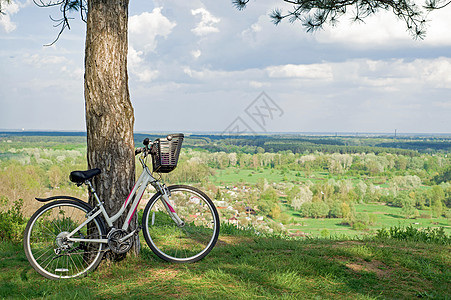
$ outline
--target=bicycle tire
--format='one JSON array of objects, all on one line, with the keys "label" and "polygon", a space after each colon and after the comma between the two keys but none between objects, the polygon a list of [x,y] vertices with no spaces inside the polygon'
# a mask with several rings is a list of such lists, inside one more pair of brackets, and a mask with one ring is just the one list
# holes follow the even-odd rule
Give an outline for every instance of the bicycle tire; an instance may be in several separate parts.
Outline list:
[{"label": "bicycle tire", "polygon": [[142,221],[143,229],[143,234],[147,244],[156,255],[166,261],[180,263],[190,263],[198,261],[202,259],[212,250],[216,243],[219,235],[220,222],[217,211],[212,201],[206,194],[199,190],[190,186],[182,185],[175,185],[168,187],[170,195],[170,204],[174,209],[181,220],[185,223],[183,227],[178,227],[170,217],[166,209],[163,204],[162,194],[158,192],[151,198],[145,208]]},{"label": "bicycle tire", "polygon": [[[43,206],[35,212],[28,222],[24,234],[24,248],[26,256],[31,265],[38,273],[47,278],[52,279],[59,279],[72,278],[83,276],[96,269],[102,258],[105,246],[101,243],[85,242],[72,242],[65,240],[65,236],[79,226],[87,219],[86,214],[93,209],[86,203],[78,201],[66,200],[57,200]],[[98,216],[79,230],[74,237],[81,238],[99,239],[106,235],[103,222]]]}]

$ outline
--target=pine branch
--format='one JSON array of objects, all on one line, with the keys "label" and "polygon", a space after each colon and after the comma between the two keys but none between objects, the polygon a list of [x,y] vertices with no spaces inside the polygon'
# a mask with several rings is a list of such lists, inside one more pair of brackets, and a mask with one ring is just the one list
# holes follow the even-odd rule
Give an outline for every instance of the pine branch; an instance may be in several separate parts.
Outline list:
[{"label": "pine branch", "polygon": [[[322,28],[326,24],[335,25],[341,17],[348,13],[348,8],[353,8],[352,22],[364,22],[365,18],[369,17],[376,14],[381,10],[390,11],[406,24],[407,31],[415,38],[424,38],[427,12],[436,9],[444,8],[450,4],[451,0],[426,0],[426,6],[420,7],[415,4],[413,0],[281,0],[284,2],[293,6],[293,9],[285,13],[280,9],[274,9],[270,14],[270,18],[275,25],[278,25],[282,20],[287,19],[289,23],[300,22],[305,27],[307,32],[311,32]],[[238,9],[242,11],[250,0],[233,0],[232,3]]]},{"label": "pine branch", "polygon": [[70,30],[70,20],[75,19],[68,16],[70,12],[79,12],[82,21],[86,22],[87,10],[87,0],[56,0],[54,1],[50,0],[46,1],[40,0],[39,1],[33,0],[34,3],[39,7],[51,7],[60,6],[61,18],[54,18],[50,15],[50,19],[56,24],[53,26],[60,29],[54,41],[44,46],[50,46],[56,43],[66,28]]}]

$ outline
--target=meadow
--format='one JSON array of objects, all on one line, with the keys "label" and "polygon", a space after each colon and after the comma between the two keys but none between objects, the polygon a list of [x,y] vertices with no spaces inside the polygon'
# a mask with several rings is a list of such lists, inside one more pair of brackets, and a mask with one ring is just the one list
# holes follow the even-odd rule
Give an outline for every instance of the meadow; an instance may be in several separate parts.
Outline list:
[{"label": "meadow", "polygon": [[[342,236],[359,236],[372,235],[377,229],[384,228],[389,228],[393,226],[412,226],[416,228],[439,227],[443,227],[447,234],[451,234],[451,218],[442,216],[433,216],[429,207],[424,207],[415,218],[406,218],[402,208],[390,205],[385,202],[359,203],[355,203],[355,213],[365,213],[374,216],[375,222],[365,227],[364,230],[356,230],[347,224],[345,218],[306,218],[297,210],[293,209],[288,200],[282,187],[278,196],[279,205],[281,209],[281,213],[286,214],[290,220],[285,226],[288,233],[300,235],[304,234],[317,237]],[[283,182],[297,182],[302,185],[308,182],[315,184],[325,184],[330,180],[337,182],[344,179],[349,181],[354,186],[362,179],[356,176],[331,175],[330,173],[321,171],[313,172],[308,176],[304,172],[300,171],[267,169],[261,168],[257,170],[251,169],[225,168],[227,169],[215,170],[214,174],[210,176],[209,181],[218,186],[223,186],[232,187],[237,185],[252,186],[256,185],[263,180],[276,184]],[[376,176],[365,180],[366,184],[374,184],[382,189],[389,190],[389,185],[386,178]],[[421,185],[417,189],[430,190],[429,186]]]},{"label": "meadow", "polygon": [[[28,263],[21,244],[22,230],[27,219],[41,204],[32,199],[37,196],[72,195],[86,200],[86,191],[71,184],[67,176],[73,169],[86,169],[86,149],[84,136],[0,136],[0,298],[51,299],[171,298],[192,299],[275,299],[382,299],[386,298],[407,299],[418,298],[451,299],[451,214],[451,184],[447,176],[451,163],[447,148],[428,153],[412,149],[379,148],[386,139],[362,139],[365,148],[350,148],[348,154],[344,145],[333,145],[335,139],[327,138],[321,150],[310,151],[312,145],[298,144],[308,150],[301,153],[294,151],[267,152],[264,147],[286,146],[280,143],[249,140],[251,145],[204,139],[199,144],[199,137],[187,138],[177,169],[164,177],[168,184],[185,183],[196,186],[205,191],[215,202],[221,217],[222,226],[218,244],[203,261],[193,264],[169,264],[158,259],[143,242],[140,257],[131,256],[120,262],[102,262],[99,269],[85,278],[66,281],[49,281],[37,274]],[[422,144],[416,140],[407,146]],[[370,149],[379,152],[357,152]]]},{"label": "meadow", "polygon": [[165,299],[315,299],[411,299],[415,298],[448,299],[451,295],[451,251],[449,243],[423,242],[386,238],[358,239],[312,239],[302,240],[273,236],[257,236],[249,232],[229,227],[222,231],[217,245],[205,259],[194,264],[171,264],[161,261],[144,244],[139,257],[130,257],[118,263],[103,262],[97,270],[84,278],[62,281],[46,280],[33,270],[26,259],[21,246],[7,242],[0,243],[0,298],[25,299]]},{"label": "meadow", "polygon": [[356,205],[356,211],[371,213],[377,216],[376,222],[364,230],[353,230],[349,225],[344,225],[342,219],[326,218],[302,218],[294,211],[285,205],[286,212],[296,217],[297,224],[289,226],[288,229],[291,232],[303,232],[315,237],[326,237],[334,236],[338,237],[343,236],[349,237],[372,236],[378,229],[399,226],[404,227],[411,226],[418,229],[432,227],[430,228],[443,227],[445,232],[449,235],[451,234],[451,227],[448,218],[425,218],[407,219],[402,215],[401,208],[388,206],[384,204],[377,203],[375,204],[360,204]]},{"label": "meadow", "polygon": [[[332,137],[280,137],[274,136],[251,138],[244,137],[229,139],[212,136],[187,136],[177,169],[165,177],[168,184],[183,183],[195,185],[208,193],[217,203],[230,209],[219,209],[223,222],[236,217],[238,226],[259,226],[259,230],[320,237],[340,235],[355,236],[371,235],[378,229],[401,225],[411,225],[417,228],[434,227],[443,227],[447,233],[451,233],[451,184],[445,180],[440,183],[434,180],[451,167],[451,159],[443,148],[448,142],[427,138],[422,141],[417,137],[410,141],[405,139],[397,144],[406,144],[409,149],[416,145],[419,150],[436,145],[437,150],[431,153],[391,148],[379,148],[382,144],[393,145],[387,137],[356,138]],[[86,169],[86,152],[85,137],[81,134],[63,135],[40,135],[36,133],[28,136],[24,134],[0,136],[0,194],[2,210],[9,209],[17,199],[23,199],[22,212],[27,217],[41,205],[32,199],[37,196],[47,196],[65,194],[86,198],[86,192],[70,183],[67,177],[71,170]],[[265,152],[267,147],[291,145],[293,151]],[[327,208],[322,212],[309,210],[304,202],[321,204]],[[318,149],[313,152],[295,153],[300,146],[311,147],[315,145]],[[245,207],[253,208],[255,215],[245,215]],[[137,134],[135,142],[138,146],[144,135]],[[343,153],[345,145],[352,145],[348,153]],[[353,153],[358,149],[362,151],[371,149],[375,152]],[[343,210],[346,205],[350,205],[349,212]]]}]

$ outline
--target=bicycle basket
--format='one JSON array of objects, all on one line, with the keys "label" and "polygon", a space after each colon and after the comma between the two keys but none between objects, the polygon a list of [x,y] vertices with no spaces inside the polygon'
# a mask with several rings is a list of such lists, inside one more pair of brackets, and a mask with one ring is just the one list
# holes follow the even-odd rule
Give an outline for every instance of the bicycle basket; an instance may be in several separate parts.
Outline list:
[{"label": "bicycle basket", "polygon": [[172,134],[167,137],[173,137],[170,139],[156,139],[154,142],[151,154],[152,156],[153,171],[160,173],[168,173],[172,171],[176,168],[182,143],[184,138],[184,134]]}]

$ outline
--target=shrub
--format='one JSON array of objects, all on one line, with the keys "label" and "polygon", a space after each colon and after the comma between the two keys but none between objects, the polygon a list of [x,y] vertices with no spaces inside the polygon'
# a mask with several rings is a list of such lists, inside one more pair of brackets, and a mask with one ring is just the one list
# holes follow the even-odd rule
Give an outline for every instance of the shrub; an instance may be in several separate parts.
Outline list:
[{"label": "shrub", "polygon": [[365,224],[359,221],[352,223],[352,228],[355,230],[364,230],[368,228],[369,227]]},{"label": "shrub", "polygon": [[320,233],[321,237],[324,238],[329,238],[330,236],[330,231],[326,228],[324,229],[322,229]]},{"label": "shrub", "polygon": [[373,214],[369,214],[369,225],[372,225],[376,224],[377,220],[377,215]]},{"label": "shrub", "polygon": [[366,225],[367,224],[369,224],[369,214],[365,212],[360,212],[355,214],[355,222],[359,222]]},{"label": "shrub", "polygon": [[26,225],[26,221],[21,211],[21,208],[23,204],[23,200],[19,199],[13,203],[12,207],[6,211],[0,212],[0,240],[5,241],[11,241],[17,243],[21,241],[23,236],[23,232]]},{"label": "shrub", "polygon": [[307,202],[302,204],[301,209],[301,214],[305,217],[317,218],[326,217],[329,213],[329,208],[327,204],[323,202]]},{"label": "shrub", "polygon": [[421,213],[419,217],[419,218],[426,219],[431,219],[431,214],[427,213]]},{"label": "shrub", "polygon": [[255,228],[254,228],[250,226],[243,226],[227,223],[223,223],[220,227],[220,234],[238,235],[247,236],[254,236],[258,234],[258,233]]},{"label": "shrub", "polygon": [[417,242],[432,243],[448,245],[451,244],[451,237],[446,235],[443,227],[437,228],[429,228],[421,229],[415,228],[411,225],[407,227],[395,226],[385,230],[385,228],[377,230],[376,238],[382,239],[386,239],[390,238],[400,240]]}]

